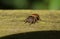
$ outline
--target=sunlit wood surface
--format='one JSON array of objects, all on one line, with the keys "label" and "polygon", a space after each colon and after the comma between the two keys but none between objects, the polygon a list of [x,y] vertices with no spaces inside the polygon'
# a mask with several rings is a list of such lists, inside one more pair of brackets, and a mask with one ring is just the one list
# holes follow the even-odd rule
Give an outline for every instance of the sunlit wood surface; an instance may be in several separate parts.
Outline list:
[{"label": "sunlit wood surface", "polygon": [[[60,11],[54,10],[56,11],[50,10],[0,10],[0,37],[12,34],[20,33],[34,31],[43,31],[48,30],[46,31],[53,30],[60,30]],[[38,23],[30,25],[27,23],[25,25],[24,20],[27,16],[28,16],[32,14],[32,13],[36,13],[39,14],[42,20],[43,21],[39,21]]]}]

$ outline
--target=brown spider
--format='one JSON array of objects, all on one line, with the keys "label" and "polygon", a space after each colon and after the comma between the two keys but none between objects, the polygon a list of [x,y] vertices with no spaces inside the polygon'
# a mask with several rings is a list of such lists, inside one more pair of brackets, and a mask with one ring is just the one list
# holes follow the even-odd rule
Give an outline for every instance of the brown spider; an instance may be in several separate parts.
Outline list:
[{"label": "brown spider", "polygon": [[24,21],[25,21],[25,23],[35,24],[39,19],[40,21],[40,18],[38,14],[32,14],[32,15],[27,17]]}]

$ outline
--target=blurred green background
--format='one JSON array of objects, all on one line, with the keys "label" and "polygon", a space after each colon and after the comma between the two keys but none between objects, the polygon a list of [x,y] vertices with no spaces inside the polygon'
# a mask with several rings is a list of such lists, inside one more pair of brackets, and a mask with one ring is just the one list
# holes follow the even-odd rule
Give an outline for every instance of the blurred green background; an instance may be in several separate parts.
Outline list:
[{"label": "blurred green background", "polygon": [[0,9],[33,9],[46,10],[60,10],[60,0],[0,0]]}]

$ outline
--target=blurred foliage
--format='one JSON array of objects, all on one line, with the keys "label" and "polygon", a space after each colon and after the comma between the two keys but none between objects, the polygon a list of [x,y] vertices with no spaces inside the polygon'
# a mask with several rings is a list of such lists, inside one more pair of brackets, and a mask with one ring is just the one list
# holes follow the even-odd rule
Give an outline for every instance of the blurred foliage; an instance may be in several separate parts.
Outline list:
[{"label": "blurred foliage", "polygon": [[36,3],[34,3],[32,7],[32,9],[39,9],[43,10],[44,9],[48,9],[48,8],[47,4],[42,3],[38,2]]},{"label": "blurred foliage", "polygon": [[46,10],[44,9],[53,10],[59,10],[60,8],[60,0],[0,0],[0,9],[41,9],[44,10],[42,9]]},{"label": "blurred foliage", "polygon": [[54,10],[52,9],[58,10],[60,7],[59,8],[60,4],[60,0],[50,0],[49,9],[50,9]]},{"label": "blurred foliage", "polygon": [[28,7],[28,4],[27,0],[14,0],[14,4],[15,8],[17,8],[20,9],[18,8],[23,9]]}]

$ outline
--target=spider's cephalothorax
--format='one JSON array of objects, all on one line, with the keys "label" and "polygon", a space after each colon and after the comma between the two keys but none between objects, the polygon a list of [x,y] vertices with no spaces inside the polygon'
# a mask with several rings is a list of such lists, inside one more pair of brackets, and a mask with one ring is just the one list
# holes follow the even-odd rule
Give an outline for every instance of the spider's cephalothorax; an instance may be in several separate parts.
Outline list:
[{"label": "spider's cephalothorax", "polygon": [[41,20],[38,14],[33,14],[31,15],[37,19],[37,20]]}]

